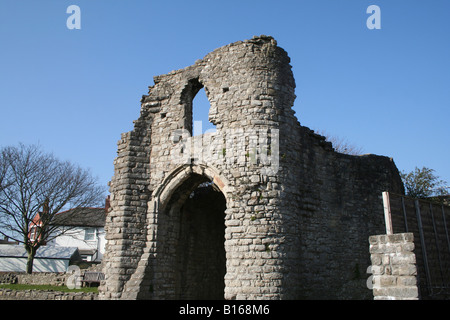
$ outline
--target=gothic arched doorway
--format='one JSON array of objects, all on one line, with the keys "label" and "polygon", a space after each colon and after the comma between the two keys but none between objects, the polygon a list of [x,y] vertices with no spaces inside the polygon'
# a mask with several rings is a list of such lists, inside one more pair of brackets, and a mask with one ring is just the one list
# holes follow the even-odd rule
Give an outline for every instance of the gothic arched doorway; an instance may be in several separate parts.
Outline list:
[{"label": "gothic arched doorway", "polygon": [[156,297],[160,294],[178,299],[200,300],[205,299],[224,299],[226,265],[225,246],[225,220],[226,200],[224,194],[207,176],[191,173],[171,194],[164,207],[158,214],[158,237],[162,237],[158,243],[155,267],[157,269],[155,275],[160,275],[162,279],[155,279]]}]

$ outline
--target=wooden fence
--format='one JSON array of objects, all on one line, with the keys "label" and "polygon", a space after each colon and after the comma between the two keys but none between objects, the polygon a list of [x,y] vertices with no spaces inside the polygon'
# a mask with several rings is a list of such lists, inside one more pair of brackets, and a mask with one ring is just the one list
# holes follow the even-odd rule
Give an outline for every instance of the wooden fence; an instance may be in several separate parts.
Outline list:
[{"label": "wooden fence", "polygon": [[449,236],[450,222],[450,206],[430,201],[408,197],[391,193],[383,192],[383,200],[385,213],[386,229],[387,234],[411,232],[414,234],[415,250],[418,275],[417,274],[420,299],[450,299],[450,240]]}]

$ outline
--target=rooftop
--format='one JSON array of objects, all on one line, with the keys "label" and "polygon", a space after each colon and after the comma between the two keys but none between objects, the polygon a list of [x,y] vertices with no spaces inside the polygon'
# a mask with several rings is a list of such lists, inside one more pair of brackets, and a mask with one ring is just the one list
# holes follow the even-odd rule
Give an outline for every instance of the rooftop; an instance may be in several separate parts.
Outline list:
[{"label": "rooftop", "polygon": [[61,212],[55,215],[52,221],[52,225],[69,226],[97,227],[104,227],[105,225],[106,213],[105,208],[77,208]]},{"label": "rooftop", "polygon": [[[76,254],[78,254],[78,247],[70,247],[48,246],[43,246],[38,249],[37,250],[35,258],[48,259],[70,259]],[[0,244],[0,257],[8,257],[23,258],[27,258],[27,253],[25,249],[22,245],[14,245]]]}]

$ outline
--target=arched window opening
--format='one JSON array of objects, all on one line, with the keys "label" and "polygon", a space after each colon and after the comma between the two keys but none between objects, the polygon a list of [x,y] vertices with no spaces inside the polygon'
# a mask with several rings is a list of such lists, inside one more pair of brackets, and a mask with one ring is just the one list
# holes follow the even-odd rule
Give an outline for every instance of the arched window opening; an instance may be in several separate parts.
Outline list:
[{"label": "arched window opening", "polygon": [[216,126],[209,121],[208,116],[209,116],[210,104],[203,86],[198,92],[194,98],[192,104],[192,108],[193,134],[191,135],[195,136],[216,131]]}]

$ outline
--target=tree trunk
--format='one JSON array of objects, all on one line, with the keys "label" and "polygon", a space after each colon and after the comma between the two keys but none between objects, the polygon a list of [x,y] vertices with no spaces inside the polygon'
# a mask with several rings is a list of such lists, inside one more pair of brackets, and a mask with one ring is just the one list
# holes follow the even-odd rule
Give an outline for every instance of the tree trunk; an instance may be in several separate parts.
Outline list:
[{"label": "tree trunk", "polygon": [[26,272],[27,274],[31,274],[33,269],[34,258],[36,253],[36,248],[32,247],[30,248],[26,248],[28,255],[26,268]]}]

